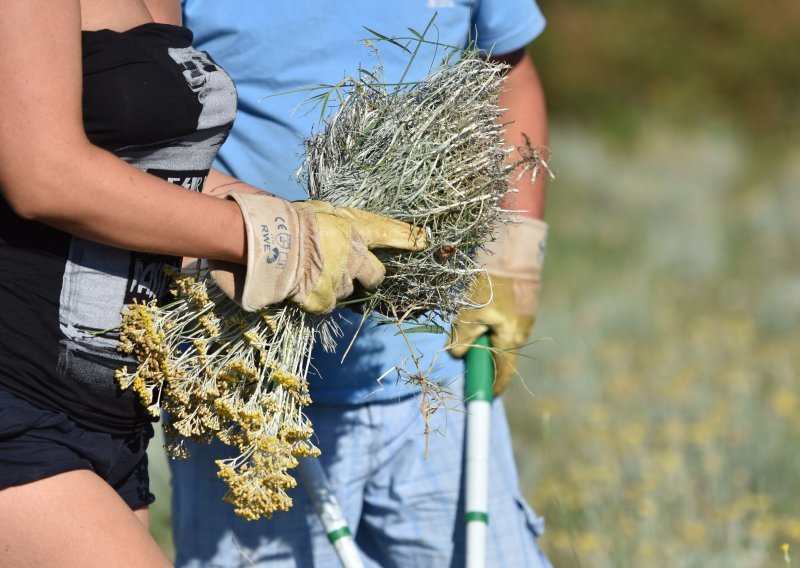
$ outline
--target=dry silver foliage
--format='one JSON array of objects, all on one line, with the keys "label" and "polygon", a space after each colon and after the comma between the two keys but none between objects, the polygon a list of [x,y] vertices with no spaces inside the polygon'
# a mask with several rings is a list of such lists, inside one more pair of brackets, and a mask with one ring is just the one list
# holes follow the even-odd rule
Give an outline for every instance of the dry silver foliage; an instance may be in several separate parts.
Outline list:
[{"label": "dry silver foliage", "polygon": [[498,200],[508,191],[510,168],[499,122],[501,111],[497,103],[504,76],[504,66],[486,61],[469,51],[455,63],[431,74],[422,82],[394,87],[384,86],[378,73],[365,73],[348,85],[348,95],[321,133],[308,140],[302,175],[311,198],[329,201],[336,206],[355,207],[428,228],[431,244],[424,253],[382,254],[381,259],[387,267],[387,277],[378,289],[365,295],[368,308],[391,306],[401,315],[409,309],[434,312],[447,318],[469,303],[464,292],[480,269],[474,261],[475,248],[491,239],[491,229],[499,218]]},{"label": "dry silver foliage", "polygon": [[[382,69],[365,72],[334,87],[342,103],[320,132],[307,140],[305,160],[299,174],[311,198],[329,201],[336,206],[356,207],[428,228],[431,246],[419,253],[380,252],[388,275],[376,291],[362,291],[354,301],[368,315],[374,308],[395,321],[445,319],[469,304],[467,289],[481,268],[474,261],[476,249],[490,240],[501,212],[497,203],[508,190],[510,172],[519,167],[536,172],[541,160],[533,148],[521,149],[522,161],[512,164],[502,137],[498,99],[503,84],[505,67],[482,58],[476,50],[458,52],[458,58],[418,83],[387,85],[382,80]],[[174,276],[176,300],[167,306],[133,305],[123,314],[122,349],[136,354],[140,364],[135,371],[120,370],[117,376],[123,388],[134,387],[155,417],[164,413],[169,452],[175,457],[185,456],[184,439],[207,442],[215,437],[237,449],[237,457],[218,461],[221,476],[231,488],[227,498],[241,515],[252,520],[292,506],[286,491],[295,481],[287,472],[297,464],[295,457],[319,454],[309,439],[313,432],[302,408],[310,402],[306,381],[313,344],[338,332],[332,317],[315,318],[286,303],[254,313],[243,312],[204,277]]]}]

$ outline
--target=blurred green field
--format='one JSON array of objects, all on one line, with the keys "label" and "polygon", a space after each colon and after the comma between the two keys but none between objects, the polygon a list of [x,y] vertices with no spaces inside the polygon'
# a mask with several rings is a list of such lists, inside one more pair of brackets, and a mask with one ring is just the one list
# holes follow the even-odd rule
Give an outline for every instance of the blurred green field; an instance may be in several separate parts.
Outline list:
[{"label": "blurred green field", "polygon": [[560,176],[552,185],[548,215],[552,229],[536,341],[523,368],[527,389],[518,383],[507,397],[524,492],[548,523],[544,546],[557,566],[628,566],[757,567],[784,564],[781,543],[800,549],[800,460],[800,397],[797,392],[800,346],[800,149],[766,157],[739,132],[724,129],[688,131],[653,122],[647,134],[625,147],[610,145],[603,135],[578,129],[555,128],[553,162]]},{"label": "blurred green field", "polygon": [[800,59],[793,55],[800,26],[800,3],[788,0],[774,2],[698,0],[654,4],[620,0],[598,2],[541,0],[550,22],[546,35],[531,48],[547,90],[553,118],[552,163],[557,173],[548,201],[551,236],[536,340],[523,367],[526,385],[517,384],[507,398],[524,492],[548,523],[543,545],[556,566],[764,567],[788,565],[781,545],[800,553],[800,460],[800,398],[797,387],[800,370],[800,149],[797,139]]},{"label": "blurred green field", "polygon": [[[521,367],[525,382],[514,383],[506,397],[523,489],[530,502],[547,520],[547,533],[541,542],[557,567],[757,567],[787,565],[781,545],[800,555],[800,390],[800,144],[800,57],[796,56],[800,25],[800,3],[794,0],[724,2],[719,0],[643,3],[632,0],[540,0],[550,25],[531,50],[545,84],[552,113],[551,164],[558,178],[551,185],[547,214],[551,231],[543,294],[534,340]],[[170,553],[167,472],[158,444],[154,444],[152,475],[159,500],[153,511],[153,531]]]}]

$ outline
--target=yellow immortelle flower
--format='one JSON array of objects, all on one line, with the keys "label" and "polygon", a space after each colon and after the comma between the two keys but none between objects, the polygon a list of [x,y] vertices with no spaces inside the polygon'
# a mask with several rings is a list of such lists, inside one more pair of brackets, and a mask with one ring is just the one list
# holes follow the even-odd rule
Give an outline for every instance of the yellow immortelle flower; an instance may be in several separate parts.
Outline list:
[{"label": "yellow immortelle flower", "polygon": [[270,518],[275,511],[288,510],[292,503],[291,498],[286,494],[286,490],[297,485],[295,480],[284,472],[298,463],[290,454],[288,446],[281,443],[277,438],[271,437],[263,440],[264,449],[250,450],[247,455],[231,460],[220,460],[216,462],[219,468],[218,476],[224,480],[229,487],[229,492],[224,499],[234,505],[237,514],[251,520],[263,517]]},{"label": "yellow immortelle flower", "polygon": [[210,302],[205,285],[201,283],[199,283],[191,287],[188,294],[190,298],[196,302],[200,307],[204,307],[210,303]]},{"label": "yellow immortelle flower", "polygon": [[243,337],[247,340],[250,345],[260,349],[262,344],[266,343],[265,342],[264,338],[260,335],[253,329],[249,329],[243,333]]},{"label": "yellow immortelle flower", "polygon": [[209,335],[213,337],[220,333],[220,322],[218,318],[212,314],[206,314],[199,318],[198,322]]},{"label": "yellow immortelle flower", "polygon": [[266,311],[262,311],[261,314],[262,319],[267,326],[269,327],[270,331],[274,334],[278,332],[277,324],[274,318],[267,314]]},{"label": "yellow immortelle flower", "polygon": [[228,363],[228,368],[242,377],[247,379],[254,380],[258,378],[258,370],[249,365],[243,359],[236,359]]},{"label": "yellow immortelle flower", "polygon": [[[227,300],[217,288],[172,270],[173,289],[177,299],[162,308],[153,303],[133,303],[123,311],[119,350],[135,355],[139,363],[133,371],[123,366],[115,375],[120,387],[133,389],[153,416],[165,414],[164,428],[167,450],[172,457],[187,456],[185,440],[208,442],[215,437],[238,451],[238,456],[222,464],[219,475],[229,487],[228,501],[234,504],[237,513],[249,519],[271,516],[274,511],[290,508],[291,500],[284,491],[296,483],[287,471],[297,465],[296,456],[318,456],[319,450],[308,441],[314,432],[300,409],[310,402],[304,375],[297,376],[298,350],[305,354],[312,344],[313,330],[309,327],[279,329],[278,322],[287,321],[279,308],[277,318],[269,308],[253,314],[244,312]],[[288,321],[303,317],[297,312]],[[281,331],[288,339],[275,338]]]},{"label": "yellow immortelle flower", "polygon": [[315,458],[321,456],[321,451],[315,446],[306,441],[295,443],[292,447],[292,455],[296,457],[313,457]]},{"label": "yellow immortelle flower", "polygon": [[294,375],[280,370],[274,370],[271,376],[272,380],[293,392],[300,390],[301,384],[300,379]]},{"label": "yellow immortelle flower", "polygon": [[201,359],[201,360],[205,360],[207,352],[207,348],[208,342],[204,339],[195,339],[192,343]]},{"label": "yellow immortelle flower", "polygon": [[237,416],[237,421],[241,426],[243,428],[248,431],[260,429],[264,423],[264,416],[261,412],[254,409],[247,409],[245,408],[238,411]]},{"label": "yellow immortelle flower", "polygon": [[310,438],[313,434],[313,429],[309,427],[301,427],[293,425],[283,425],[279,431],[279,436],[289,443],[293,443],[297,441],[306,440]]}]

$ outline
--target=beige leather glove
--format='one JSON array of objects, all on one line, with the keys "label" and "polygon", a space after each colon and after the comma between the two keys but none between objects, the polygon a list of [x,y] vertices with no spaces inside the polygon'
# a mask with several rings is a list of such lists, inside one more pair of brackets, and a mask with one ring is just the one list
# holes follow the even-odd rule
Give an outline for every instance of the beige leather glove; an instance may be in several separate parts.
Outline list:
[{"label": "beige leather glove", "polygon": [[516,373],[516,352],[528,340],[533,328],[541,283],[540,277],[546,245],[547,225],[544,221],[521,217],[518,222],[504,223],[500,228],[497,240],[487,246],[487,254],[477,259],[487,271],[477,278],[470,291],[470,300],[484,307],[462,310],[453,321],[448,347],[453,356],[463,357],[476,339],[484,333],[488,333],[492,346],[496,372],[493,389],[495,396],[502,392]]},{"label": "beige leather glove", "polygon": [[353,293],[353,280],[358,281],[365,289],[375,289],[385,277],[385,267],[368,249],[385,248],[419,251],[427,246],[424,229],[353,208],[335,208],[327,202],[311,201],[292,203],[270,195],[232,193],[227,197],[236,201],[242,211],[247,234],[248,259],[246,268],[235,264],[213,261],[209,263],[211,276],[223,292],[249,312],[287,299],[296,303],[304,310],[313,313],[324,313],[333,310],[337,301]]}]

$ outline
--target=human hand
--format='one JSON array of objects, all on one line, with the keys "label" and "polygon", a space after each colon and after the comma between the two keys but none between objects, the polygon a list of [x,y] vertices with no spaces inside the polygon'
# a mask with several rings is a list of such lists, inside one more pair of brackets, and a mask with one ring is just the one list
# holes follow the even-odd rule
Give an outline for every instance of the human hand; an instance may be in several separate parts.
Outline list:
[{"label": "human hand", "polygon": [[491,244],[489,252],[494,252],[485,261],[486,272],[477,278],[468,295],[479,308],[462,310],[453,320],[448,348],[455,357],[463,357],[479,336],[488,333],[492,348],[496,371],[493,391],[496,396],[504,390],[516,372],[516,353],[527,341],[533,328],[541,283],[541,272],[546,243],[547,225],[542,221],[525,218],[516,223],[508,223],[503,226],[498,240]]},{"label": "human hand", "polygon": [[375,289],[384,278],[385,268],[369,250],[379,248],[393,248],[418,251],[428,246],[424,231],[407,224],[353,208],[335,208],[329,203],[320,201],[290,202],[267,195],[237,194],[228,195],[240,206],[245,222],[248,247],[247,268],[227,263],[210,262],[211,275],[222,291],[249,312],[285,300],[293,301],[306,311],[319,314],[331,311],[339,300],[352,294],[355,280],[365,289]]}]

